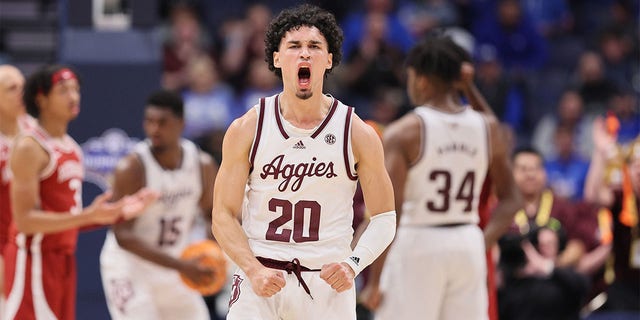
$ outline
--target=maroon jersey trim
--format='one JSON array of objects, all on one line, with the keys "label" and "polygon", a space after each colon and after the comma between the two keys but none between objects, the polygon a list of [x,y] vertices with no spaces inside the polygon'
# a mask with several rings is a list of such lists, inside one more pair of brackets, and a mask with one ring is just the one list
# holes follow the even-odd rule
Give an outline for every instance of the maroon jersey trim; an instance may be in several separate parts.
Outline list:
[{"label": "maroon jersey trim", "polygon": [[327,115],[322,123],[317,129],[311,136],[311,138],[315,139],[326,126],[331,119],[337,108],[338,101],[334,98],[332,105]]},{"label": "maroon jersey trim", "polygon": [[351,116],[353,112],[353,108],[349,107],[347,111],[345,124],[343,148],[343,154],[345,165],[345,169],[350,180],[357,180],[357,175],[352,173],[350,164],[349,159],[349,146],[350,136],[351,120]]},{"label": "maroon jersey trim", "polygon": [[289,136],[286,132],[282,123],[281,115],[280,114],[279,95],[276,95],[275,99],[274,108],[276,120],[278,128],[284,139],[288,139],[290,137]]},{"label": "maroon jersey trim", "polygon": [[[312,139],[315,139],[322,131],[327,125],[331,119],[337,108],[338,100],[334,99],[329,111],[327,115],[319,127],[315,130],[311,136]],[[275,96],[275,106],[274,110],[276,118],[277,125],[280,132],[284,139],[289,139],[289,136],[283,126],[280,111],[279,96]]]},{"label": "maroon jersey trim", "polygon": [[491,128],[490,126],[489,119],[483,114],[474,110],[469,106],[470,110],[471,110],[478,113],[483,121],[485,134],[485,141],[487,153],[487,159],[488,167],[490,168],[492,163],[493,153],[493,145],[493,140],[490,132]]},{"label": "maroon jersey trim", "polygon": [[257,127],[253,145],[250,156],[250,172],[252,171],[254,166],[254,162],[261,136],[263,126],[265,109],[265,98],[261,98],[260,101],[260,107],[259,111]]},{"label": "maroon jersey trim", "polygon": [[419,114],[415,113],[419,120],[420,130],[420,140],[419,147],[420,149],[418,155],[414,161],[413,161],[409,164],[409,168],[413,167],[414,166],[420,162],[424,156],[426,152],[427,144],[427,129],[428,129],[425,121],[423,117]]}]

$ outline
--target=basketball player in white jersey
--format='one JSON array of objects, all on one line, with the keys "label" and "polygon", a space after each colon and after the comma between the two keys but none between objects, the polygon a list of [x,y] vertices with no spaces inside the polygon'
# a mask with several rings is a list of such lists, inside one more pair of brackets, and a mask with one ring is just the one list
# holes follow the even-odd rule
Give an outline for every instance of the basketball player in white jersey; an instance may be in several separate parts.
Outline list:
[{"label": "basketball player in white jersey", "polygon": [[[224,138],[222,162],[215,187],[212,230],[221,247],[239,267],[233,278],[228,319],[356,319],[356,304],[354,277],[386,248],[395,234],[395,213],[393,209],[393,190],[384,166],[382,145],[374,130],[353,113],[353,108],[322,92],[325,75],[340,63],[342,35],[333,15],[315,6],[302,5],[282,11],[270,24],[266,34],[266,59],[270,69],[283,79],[283,93],[262,99],[244,115],[232,123]],[[353,250],[350,246],[353,230],[351,226],[353,217],[352,202],[358,179],[361,184],[366,204],[372,214],[371,221]]]},{"label": "basketball player in white jersey", "polygon": [[[396,238],[389,251],[373,264],[367,287],[363,293],[364,304],[375,310],[376,319],[487,319],[487,305],[485,249],[489,247],[508,229],[514,213],[522,206],[510,171],[505,144],[496,118],[482,114],[461,103],[455,84],[460,74],[462,62],[466,60],[451,39],[435,36],[413,47],[407,58],[407,92],[416,109],[386,128],[384,140],[386,166],[393,183],[397,211],[400,216]],[[478,225],[478,204],[483,183],[487,175],[491,177],[499,201],[483,234]]]},{"label": "basketball player in white jersey", "polygon": [[211,209],[213,185],[217,168],[212,158],[193,143],[180,137],[184,127],[183,102],[177,93],[161,90],[150,95],[145,109],[143,127],[147,139],[136,145],[132,153],[123,159],[115,169],[113,190],[115,199],[131,194],[144,187],[160,191],[160,200],[137,219],[114,225],[107,235],[101,254],[101,275],[110,314],[113,319],[209,319],[209,314],[203,299],[199,293],[187,287],[180,279],[181,272],[197,283],[213,276],[212,270],[198,266],[197,261],[181,260],[179,255],[189,243],[191,230],[197,214],[209,214]]}]

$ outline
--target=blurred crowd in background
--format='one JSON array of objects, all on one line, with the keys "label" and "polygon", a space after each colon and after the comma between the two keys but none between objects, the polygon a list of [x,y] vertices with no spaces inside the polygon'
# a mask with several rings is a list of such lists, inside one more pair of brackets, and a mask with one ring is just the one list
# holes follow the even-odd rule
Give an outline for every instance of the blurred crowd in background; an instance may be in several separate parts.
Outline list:
[{"label": "blurred crowd in background", "polygon": [[[474,58],[478,86],[498,116],[512,130],[514,146],[534,144],[550,163],[559,160],[583,163],[589,159],[592,149],[590,128],[593,117],[611,111],[621,119],[620,141],[629,142],[640,129],[637,101],[640,86],[638,44],[638,2],[621,0],[576,1],[562,0],[362,0],[358,1],[312,1],[334,12],[344,30],[343,65],[327,79],[327,91],[354,107],[361,117],[386,124],[410,110],[403,87],[403,58],[410,46],[429,32],[446,32],[466,48]],[[264,61],[264,32],[271,18],[281,8],[297,2],[296,1],[233,1],[223,8],[214,1],[167,2],[161,7],[167,23],[164,27],[164,70],[162,85],[167,88],[182,90],[187,103],[188,136],[194,138],[211,138],[211,134],[224,129],[234,118],[256,103],[258,97],[278,92],[280,83],[268,70]],[[578,199],[581,195],[580,177],[577,184],[555,180],[550,183],[560,186],[562,194]],[[207,150],[217,152],[219,141],[215,134]]]}]

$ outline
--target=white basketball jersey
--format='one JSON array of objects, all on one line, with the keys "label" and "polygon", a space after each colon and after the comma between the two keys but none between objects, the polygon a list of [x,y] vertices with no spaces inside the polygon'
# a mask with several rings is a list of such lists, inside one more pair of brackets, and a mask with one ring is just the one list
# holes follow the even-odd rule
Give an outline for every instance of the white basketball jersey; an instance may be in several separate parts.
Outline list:
[{"label": "white basketball jersey", "polygon": [[400,225],[435,225],[464,223],[475,224],[479,223],[478,207],[481,190],[488,171],[489,159],[488,128],[482,115],[470,108],[458,113],[445,113],[426,106],[415,108],[415,113],[420,117],[422,124],[421,152],[418,160],[409,168],[404,197],[403,210]]},{"label": "white basketball jersey", "polygon": [[357,181],[351,144],[351,121],[354,110],[335,99],[326,117],[318,127],[308,130],[297,128],[286,121],[281,115],[277,95],[260,99],[260,104],[255,107],[258,112],[258,121],[249,161],[252,167],[247,186],[247,201],[243,210],[243,228],[249,239],[249,243],[255,255],[273,259],[288,261],[298,257],[302,265],[314,269],[319,268],[325,263],[342,261],[351,253],[350,244],[353,232],[352,225],[353,214],[352,203]]},{"label": "white basketball jersey", "polygon": [[[173,170],[165,170],[157,163],[150,150],[149,141],[143,141],[137,144],[134,150],[143,164],[145,171],[146,187],[160,192],[160,199],[135,220],[134,231],[137,237],[149,245],[158,248],[175,257],[179,256],[190,240],[190,231],[196,215],[200,214],[199,202],[202,192],[202,183],[199,150],[193,143],[187,140],[181,140],[183,154],[180,168]],[[112,252],[127,252],[119,247],[111,229],[107,235],[102,255]]]}]

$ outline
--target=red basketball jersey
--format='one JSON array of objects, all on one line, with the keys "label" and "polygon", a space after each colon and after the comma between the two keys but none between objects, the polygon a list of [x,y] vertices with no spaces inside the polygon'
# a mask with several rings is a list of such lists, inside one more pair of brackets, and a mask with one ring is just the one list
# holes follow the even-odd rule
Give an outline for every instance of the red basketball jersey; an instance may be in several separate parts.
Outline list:
[{"label": "red basketball jersey", "polygon": [[[5,248],[5,290],[7,294],[5,315],[9,319],[36,319],[40,318],[68,320],[75,319],[76,274],[74,253],[76,248],[78,230],[76,228],[56,233],[27,235],[18,231],[15,224],[11,224],[9,241]],[[72,212],[79,213],[82,207],[81,198],[82,179],[84,175],[81,150],[75,141],[67,135],[62,138],[52,138],[40,127],[25,131],[22,136],[28,136],[36,140],[49,155],[49,162],[40,176],[39,205],[40,209],[51,214]]]},{"label": "red basketball jersey", "polygon": [[10,144],[10,139],[0,133],[0,256],[2,253],[2,249],[8,240],[9,225],[11,221],[11,212],[9,204],[9,184],[8,163]]},{"label": "red basketball jersey", "polygon": [[[23,135],[32,137],[48,152],[50,160],[40,177],[39,203],[41,210],[49,212],[71,213],[80,213],[82,206],[82,183],[84,175],[82,160],[82,152],[79,146],[70,136],[66,135],[59,139],[51,138],[41,127],[26,130]],[[68,252],[75,252],[78,230],[72,229],[66,231],[44,235],[41,245],[41,250],[56,249],[63,249]],[[18,230],[12,224],[10,230],[10,237],[14,240]]]},{"label": "red basketball jersey", "polygon": [[[9,184],[11,177],[9,166],[10,151],[13,143],[13,137],[10,137],[0,134],[0,255],[2,255],[2,249],[7,242],[9,237],[9,227],[12,220],[12,216],[10,204]],[[26,115],[18,119],[19,128],[22,131],[28,130],[34,128],[36,124],[34,119]]]}]

